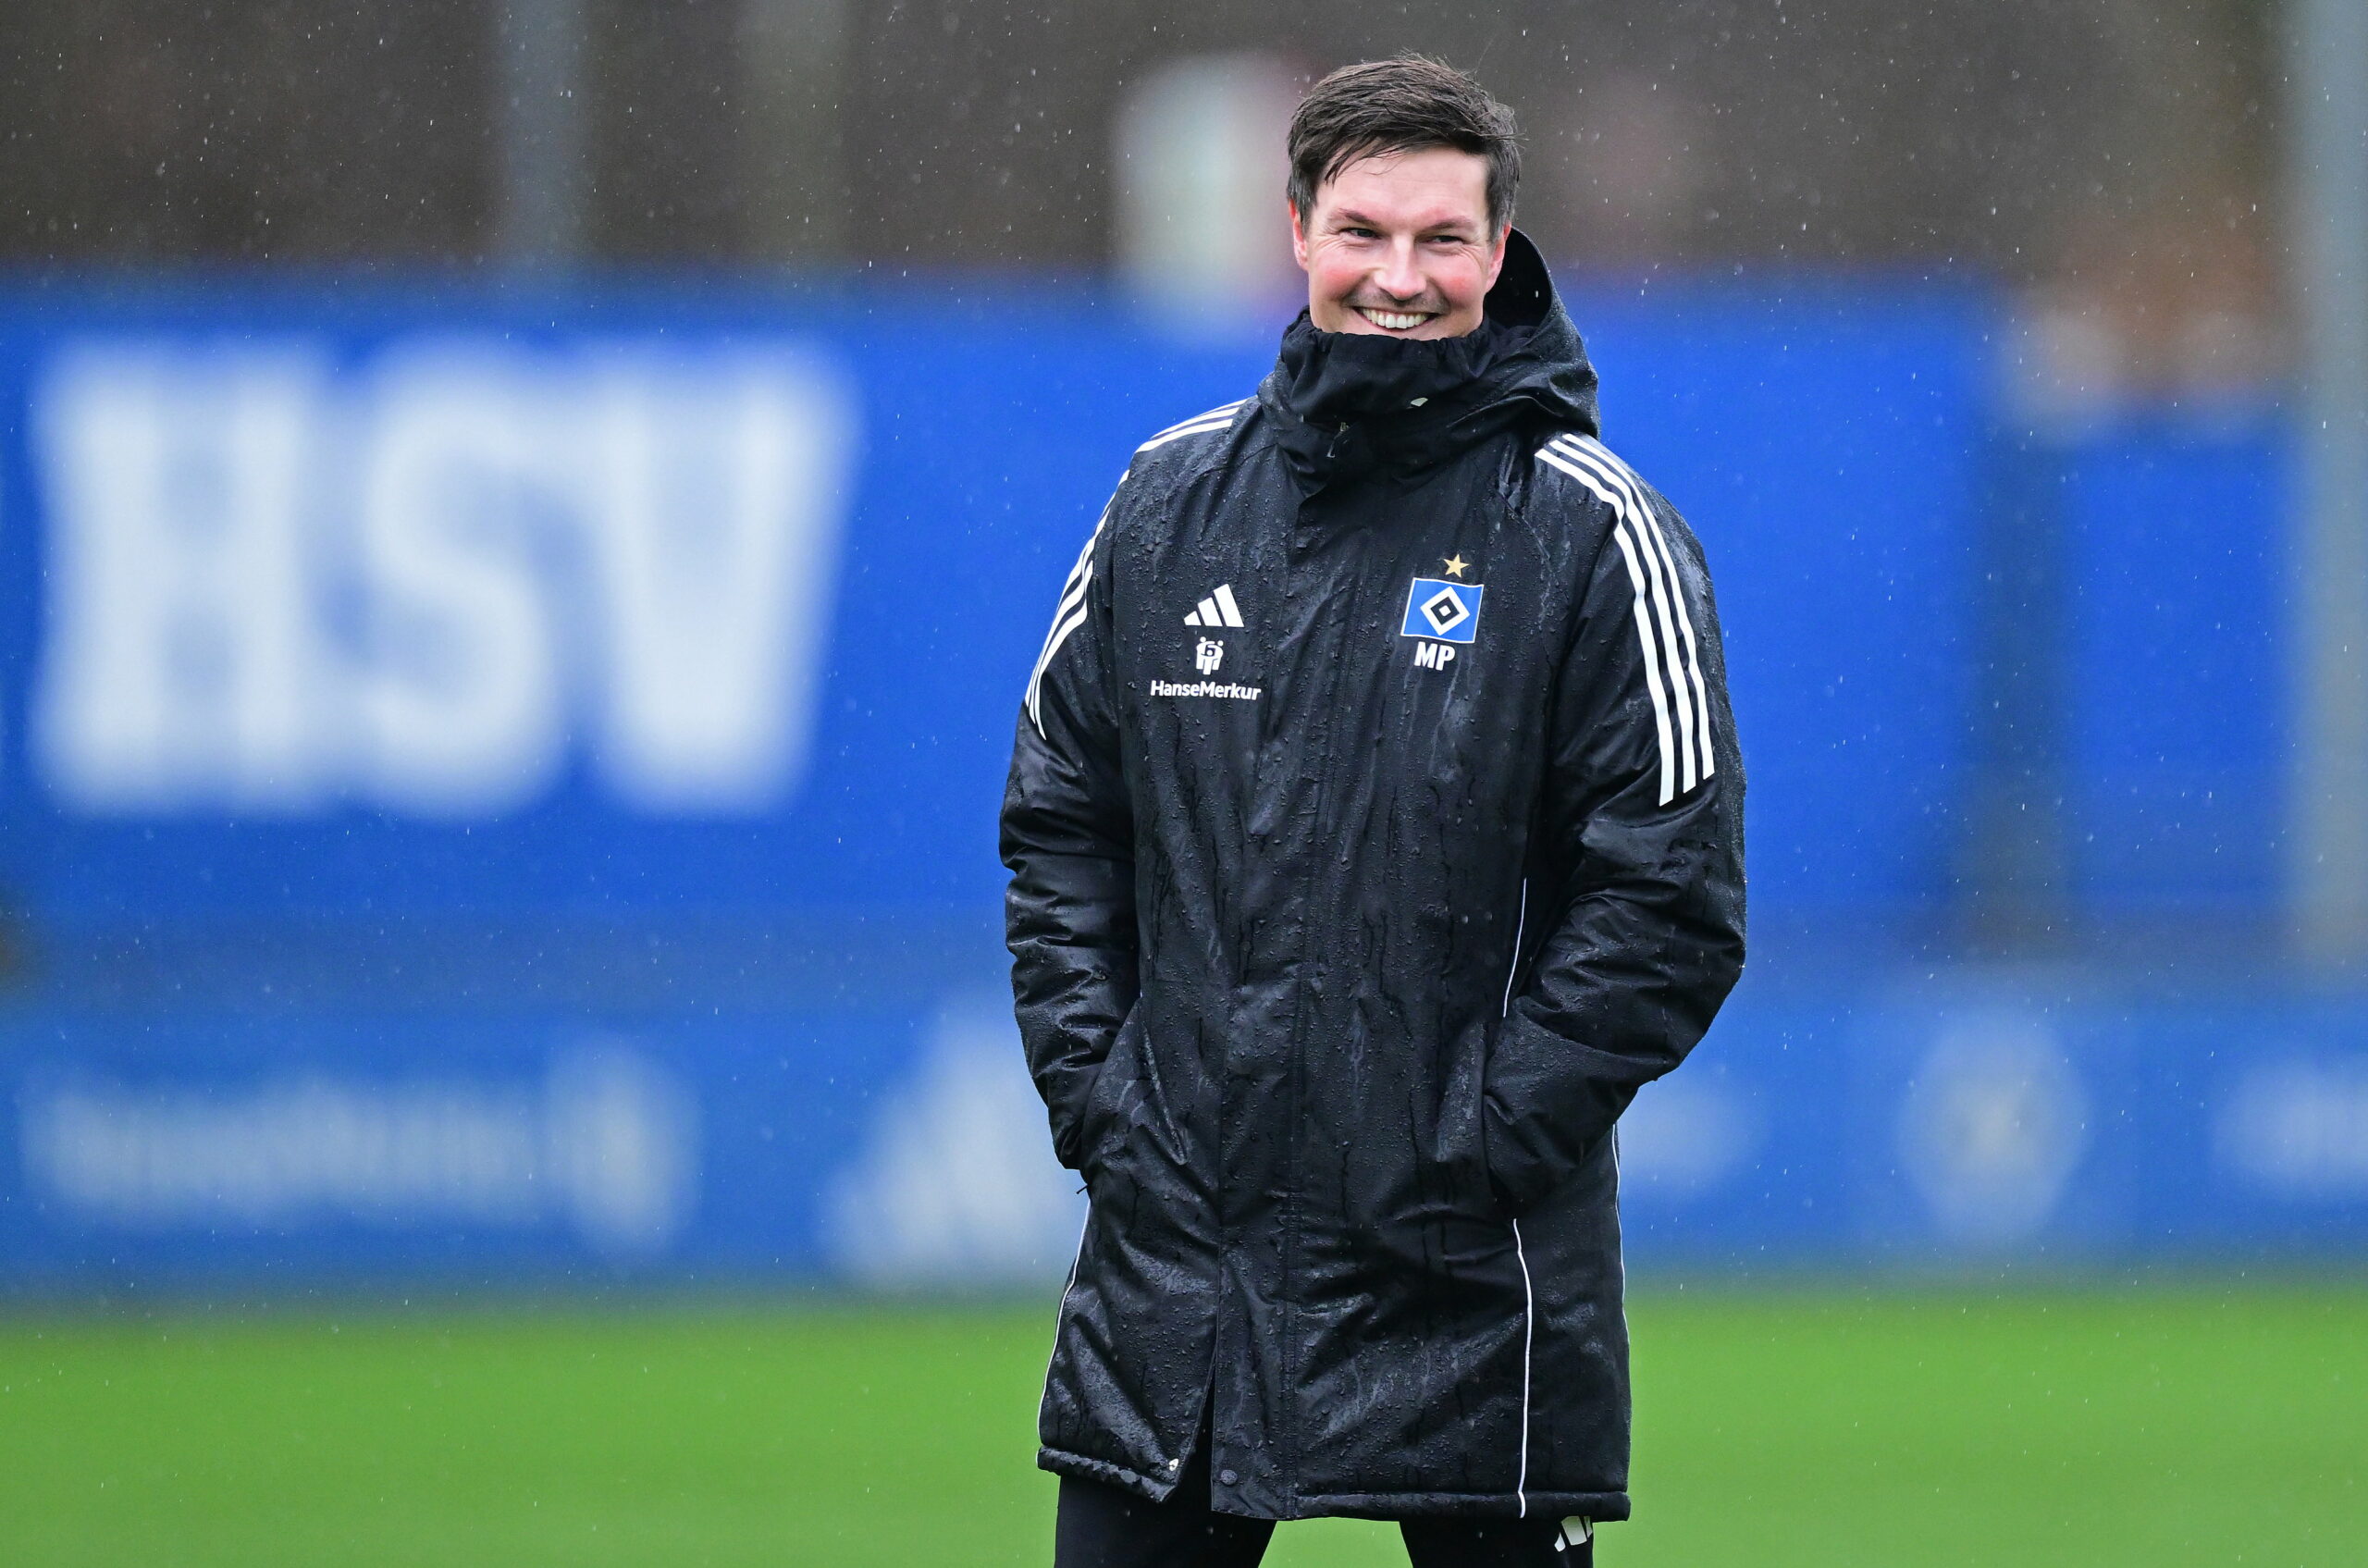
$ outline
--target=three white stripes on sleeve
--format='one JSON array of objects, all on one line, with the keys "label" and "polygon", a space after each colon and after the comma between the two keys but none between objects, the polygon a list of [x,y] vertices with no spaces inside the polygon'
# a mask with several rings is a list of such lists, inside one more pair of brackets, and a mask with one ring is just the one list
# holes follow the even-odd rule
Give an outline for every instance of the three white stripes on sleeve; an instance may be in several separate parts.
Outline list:
[{"label": "three white stripes on sleeve", "polygon": [[1200,433],[1225,428],[1232,423],[1236,414],[1250,401],[1245,399],[1209,411],[1160,431],[1138,448],[1138,453],[1151,451],[1171,441]]},{"label": "three white stripes on sleeve", "polygon": [[1634,611],[1656,723],[1660,768],[1659,803],[1665,805],[1715,773],[1707,686],[1700,673],[1696,640],[1674,561],[1664,534],[1634,474],[1599,443],[1585,436],[1565,433],[1539,451],[1536,458],[1585,485],[1614,512],[1614,535],[1632,584]]},{"label": "three white stripes on sleeve", "polygon": [[1087,590],[1091,581],[1092,552],[1110,512],[1107,503],[1066,581],[1051,627],[1027,686],[1024,707],[1042,737],[1045,734],[1041,714],[1042,685],[1046,672],[1064,641],[1085,621]]}]

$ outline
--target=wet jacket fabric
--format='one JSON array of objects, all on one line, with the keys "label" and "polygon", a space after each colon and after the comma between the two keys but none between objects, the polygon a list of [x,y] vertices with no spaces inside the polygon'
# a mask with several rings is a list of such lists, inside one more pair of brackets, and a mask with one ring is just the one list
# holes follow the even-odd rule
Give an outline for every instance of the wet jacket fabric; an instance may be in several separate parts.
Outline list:
[{"label": "wet jacket fabric", "polygon": [[1018,1019],[1060,1160],[1084,1174],[1091,1203],[1040,1412],[1042,1465],[1165,1498],[1206,1433],[1211,1505],[1253,1516],[1626,1515],[1629,1403],[1613,1125],[1639,1086],[1675,1067],[1705,1031],[1743,957],[1742,775],[1702,551],[1673,509],[1596,439],[1595,375],[1532,247],[1517,232],[1479,332],[1437,342],[1322,333],[1301,317],[1256,396],[1185,421],[1143,443],[1069,576],[1023,702],[1001,823]]}]

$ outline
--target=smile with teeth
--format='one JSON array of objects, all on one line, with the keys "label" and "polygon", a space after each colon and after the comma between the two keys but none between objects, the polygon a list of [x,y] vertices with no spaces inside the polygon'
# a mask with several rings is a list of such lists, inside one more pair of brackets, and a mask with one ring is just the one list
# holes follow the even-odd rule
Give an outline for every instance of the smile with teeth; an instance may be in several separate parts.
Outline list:
[{"label": "smile with teeth", "polygon": [[1367,320],[1388,330],[1397,331],[1412,329],[1428,319],[1431,313],[1410,313],[1393,312],[1360,305],[1355,307]]}]

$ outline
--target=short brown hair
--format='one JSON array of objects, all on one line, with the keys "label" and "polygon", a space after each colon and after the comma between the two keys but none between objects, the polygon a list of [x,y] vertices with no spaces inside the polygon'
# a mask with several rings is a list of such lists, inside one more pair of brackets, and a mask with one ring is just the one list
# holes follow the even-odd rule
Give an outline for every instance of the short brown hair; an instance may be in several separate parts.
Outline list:
[{"label": "short brown hair", "polygon": [[1491,228],[1500,233],[1511,220],[1522,167],[1517,129],[1511,110],[1489,95],[1471,76],[1434,58],[1410,54],[1387,60],[1364,62],[1338,69],[1314,84],[1294,111],[1289,132],[1289,198],[1303,223],[1313,209],[1316,191],[1351,163],[1375,154],[1444,147],[1485,156],[1487,161],[1486,200]]}]

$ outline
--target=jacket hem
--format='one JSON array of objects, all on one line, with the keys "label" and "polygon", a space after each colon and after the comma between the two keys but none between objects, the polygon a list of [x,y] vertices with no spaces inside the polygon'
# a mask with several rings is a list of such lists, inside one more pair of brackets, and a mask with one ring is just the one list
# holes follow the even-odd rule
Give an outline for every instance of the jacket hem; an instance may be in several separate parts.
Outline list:
[{"label": "jacket hem", "polygon": [[1155,1502],[1166,1501],[1174,1489],[1175,1481],[1157,1481],[1121,1466],[1041,1445],[1037,1458],[1038,1467],[1050,1473],[1115,1486]]},{"label": "jacket hem", "polygon": [[[1421,1517],[1515,1517],[1525,1516],[1548,1518],[1584,1516],[1598,1523],[1624,1522],[1631,1517],[1631,1499],[1625,1491],[1569,1491],[1530,1490],[1524,1493],[1398,1492],[1330,1494],[1295,1498],[1287,1512],[1248,1515],[1282,1519],[1348,1517],[1391,1521]],[[1111,1485],[1155,1502],[1166,1501],[1175,1489],[1174,1482],[1155,1481],[1126,1467],[1042,1445],[1037,1455],[1038,1467],[1051,1473]]]},{"label": "jacket hem", "polygon": [[1514,1517],[1524,1516],[1537,1518],[1585,1516],[1598,1523],[1623,1522],[1631,1516],[1630,1496],[1625,1491],[1556,1491],[1531,1489],[1523,1494],[1437,1492],[1348,1493],[1297,1498],[1290,1518],[1350,1517],[1392,1521],[1420,1517]]}]

